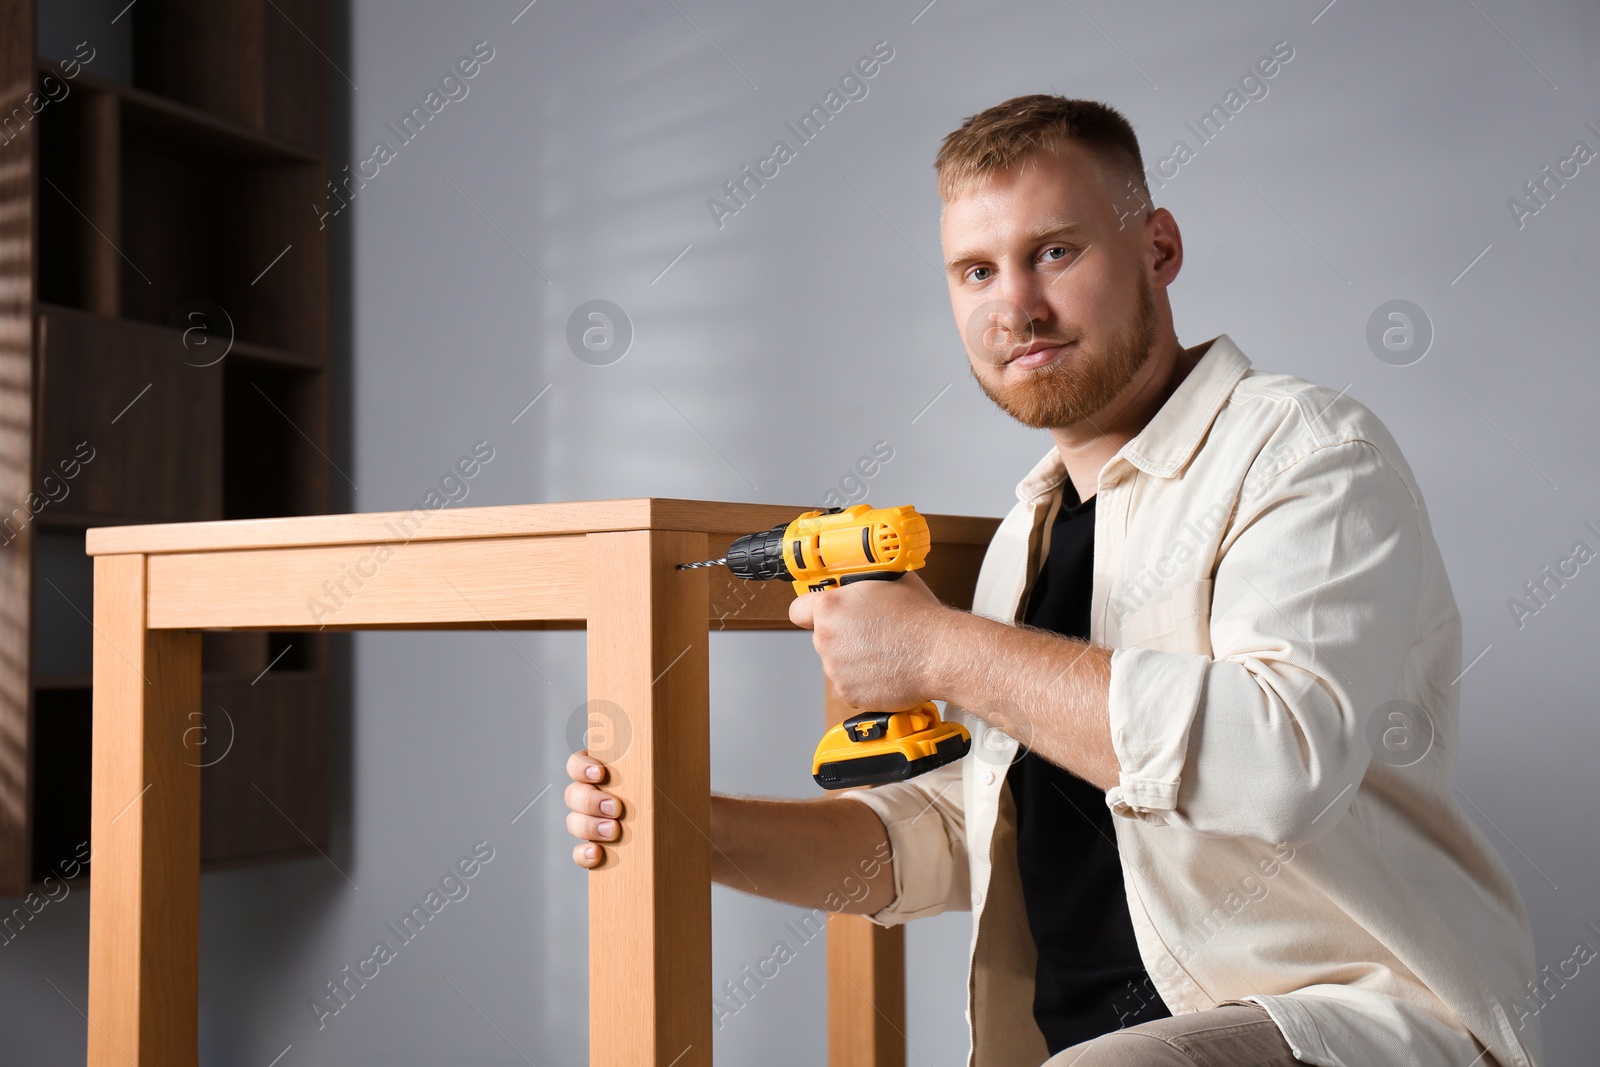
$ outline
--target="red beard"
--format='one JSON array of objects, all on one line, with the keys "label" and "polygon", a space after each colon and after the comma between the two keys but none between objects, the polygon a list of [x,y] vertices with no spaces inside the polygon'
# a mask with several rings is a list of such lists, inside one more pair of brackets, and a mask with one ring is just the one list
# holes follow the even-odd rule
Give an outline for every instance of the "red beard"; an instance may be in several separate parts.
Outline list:
[{"label": "red beard", "polygon": [[997,368],[998,375],[1011,377],[1012,381],[991,384],[973,370],[972,374],[985,393],[1002,410],[1026,426],[1044,429],[1062,427],[1085,421],[1111,403],[1135,377],[1151,355],[1155,337],[1155,308],[1149,282],[1141,278],[1139,304],[1133,324],[1105,345],[1089,350],[1080,343],[1045,366],[1019,373]]}]

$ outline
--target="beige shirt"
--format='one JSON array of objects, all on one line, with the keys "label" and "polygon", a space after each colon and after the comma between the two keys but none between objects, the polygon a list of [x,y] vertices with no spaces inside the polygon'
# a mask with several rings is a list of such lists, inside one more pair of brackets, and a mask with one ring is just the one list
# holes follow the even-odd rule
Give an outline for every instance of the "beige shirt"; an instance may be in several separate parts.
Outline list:
[{"label": "beige shirt", "polygon": [[[1530,925],[1508,870],[1453,796],[1461,649],[1460,619],[1420,493],[1394,439],[1359,402],[1293,376],[1262,373],[1222,334],[1148,424],[1099,472],[1090,640],[1112,649],[1108,715],[1121,781],[1107,792],[1137,944],[1155,988],[1174,1015],[1245,1000],[1267,1009],[1301,1062],[1337,1067],[1386,1065],[1535,1067],[1541,1061]],[[974,912],[969,978],[970,1065],[1037,1067],[1049,1053],[1031,1014],[1036,956],[1020,894],[1013,804],[1004,781],[1018,741],[951,707],[974,734],[969,757],[914,780],[848,793],[881,815],[894,851],[895,901],[870,918],[882,926],[967,907]],[[980,570],[973,611],[1012,624],[1018,619],[1066,472],[1054,447],[1016,488],[1019,501],[997,530]]]}]

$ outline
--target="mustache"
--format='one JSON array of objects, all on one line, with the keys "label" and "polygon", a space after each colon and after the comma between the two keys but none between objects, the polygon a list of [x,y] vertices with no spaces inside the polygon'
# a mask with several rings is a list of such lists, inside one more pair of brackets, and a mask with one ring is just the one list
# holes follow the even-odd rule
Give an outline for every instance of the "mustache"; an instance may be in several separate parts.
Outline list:
[{"label": "mustache", "polygon": [[1017,358],[1031,348],[1036,351],[1046,348],[1060,347],[1077,342],[1082,338],[1053,339],[1036,335],[1032,335],[1006,345],[998,346],[1005,352],[1005,363]]},{"label": "mustache", "polygon": [[996,299],[981,304],[971,312],[962,330],[968,351],[990,365],[999,366],[1008,363],[1029,347],[1054,347],[1080,343],[1085,336],[1082,328],[1071,334],[1056,334],[1056,330],[1070,328],[1073,324],[1053,319],[1043,320],[1029,315],[1014,303],[1003,299]]}]

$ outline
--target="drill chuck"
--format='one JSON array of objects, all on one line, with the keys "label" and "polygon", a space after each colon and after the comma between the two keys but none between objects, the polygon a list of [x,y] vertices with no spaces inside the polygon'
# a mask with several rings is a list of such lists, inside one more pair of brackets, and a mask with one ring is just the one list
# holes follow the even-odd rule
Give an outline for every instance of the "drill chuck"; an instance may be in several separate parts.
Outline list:
[{"label": "drill chuck", "polygon": [[731,542],[725,558],[727,567],[736,577],[747,580],[795,580],[784,561],[784,543],[789,524],[781,524],[769,530],[744,535]]}]

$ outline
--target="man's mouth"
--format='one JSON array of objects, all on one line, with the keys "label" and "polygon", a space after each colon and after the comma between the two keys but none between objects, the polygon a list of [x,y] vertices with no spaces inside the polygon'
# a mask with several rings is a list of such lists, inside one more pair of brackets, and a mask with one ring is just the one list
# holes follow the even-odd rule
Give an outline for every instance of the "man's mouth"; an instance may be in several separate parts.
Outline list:
[{"label": "man's mouth", "polygon": [[1033,369],[1050,363],[1077,342],[1067,342],[1052,344],[1041,342],[1033,342],[1020,354],[1007,361],[1005,365],[1021,370]]}]

